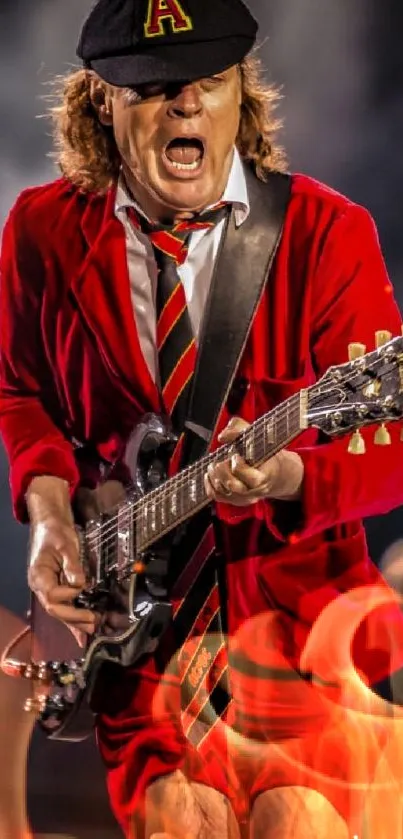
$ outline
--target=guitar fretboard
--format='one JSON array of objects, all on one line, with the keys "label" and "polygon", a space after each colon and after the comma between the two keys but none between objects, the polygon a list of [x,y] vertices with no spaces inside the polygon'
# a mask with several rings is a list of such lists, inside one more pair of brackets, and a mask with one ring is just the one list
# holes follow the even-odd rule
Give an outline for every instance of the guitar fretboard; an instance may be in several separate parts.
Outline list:
[{"label": "guitar fretboard", "polygon": [[303,412],[301,408],[301,393],[294,397],[253,424],[240,436],[234,444],[221,447],[189,467],[145,497],[137,510],[136,520],[137,526],[137,548],[140,553],[162,536],[197,512],[208,501],[204,484],[204,478],[208,466],[228,459],[236,453],[240,454],[249,465],[256,466],[270,458],[301,432],[301,420]]},{"label": "guitar fretboard", "polygon": [[135,557],[139,557],[149,547],[204,507],[209,501],[205,488],[204,479],[208,466],[228,459],[238,453],[250,466],[257,466],[270,458],[297,437],[306,426],[307,391],[302,391],[254,422],[232,445],[224,445],[207,455],[140,499],[125,501],[111,518],[103,523],[97,522],[88,529],[85,535],[85,549],[91,553],[97,567],[96,582],[101,582],[104,575],[104,557],[109,548],[116,556],[116,567],[120,574],[133,563]]}]

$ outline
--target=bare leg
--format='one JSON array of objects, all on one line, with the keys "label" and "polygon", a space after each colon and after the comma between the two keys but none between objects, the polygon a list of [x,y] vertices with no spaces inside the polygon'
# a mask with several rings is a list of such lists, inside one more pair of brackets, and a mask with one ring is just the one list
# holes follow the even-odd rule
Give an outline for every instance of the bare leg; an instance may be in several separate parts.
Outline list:
[{"label": "bare leg", "polygon": [[204,785],[189,783],[182,772],[178,771],[153,783],[147,791],[146,804],[146,820],[145,839],[158,839],[163,837],[169,839],[241,839],[233,810],[227,800],[221,793]]},{"label": "bare leg", "polygon": [[[32,835],[29,829],[26,806],[26,776],[27,758],[30,740],[35,721],[34,715],[26,713],[24,709],[24,702],[30,695],[30,687],[27,682],[17,679],[13,679],[0,673],[0,834],[3,839],[28,839]],[[24,626],[23,621],[1,608],[0,613],[0,648],[1,652],[6,645]]]},{"label": "bare leg", "polygon": [[270,790],[262,794],[257,798],[252,811],[251,826],[251,839],[287,839],[291,836],[296,839],[349,839],[349,832],[345,822],[330,803],[320,794],[313,790],[303,787],[287,787]]}]

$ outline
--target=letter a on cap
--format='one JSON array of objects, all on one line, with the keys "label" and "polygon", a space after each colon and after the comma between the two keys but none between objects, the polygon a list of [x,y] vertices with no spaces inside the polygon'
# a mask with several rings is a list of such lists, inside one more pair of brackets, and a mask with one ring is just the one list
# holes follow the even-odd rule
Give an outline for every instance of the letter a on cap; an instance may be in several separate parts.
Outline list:
[{"label": "letter a on cap", "polygon": [[170,22],[174,33],[178,33],[193,30],[193,24],[191,18],[186,15],[179,1],[180,0],[149,0],[147,20],[145,24],[145,36],[148,38],[162,36],[165,34],[163,23],[167,18]]}]

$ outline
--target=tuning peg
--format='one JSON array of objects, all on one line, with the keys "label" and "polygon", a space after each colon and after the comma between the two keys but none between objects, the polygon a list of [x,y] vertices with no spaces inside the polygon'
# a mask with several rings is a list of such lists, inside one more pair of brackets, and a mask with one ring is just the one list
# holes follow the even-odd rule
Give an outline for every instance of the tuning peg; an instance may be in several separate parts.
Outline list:
[{"label": "tuning peg", "polygon": [[348,448],[348,453],[355,455],[362,455],[366,453],[365,441],[361,433],[357,430],[353,435],[350,441]]},{"label": "tuning peg", "polygon": [[391,445],[391,437],[385,425],[386,424],[382,424],[378,430],[376,431],[374,441],[375,445],[380,446],[386,446]]},{"label": "tuning peg", "polygon": [[381,331],[377,331],[375,335],[376,343],[376,348],[379,349],[387,343],[392,339],[392,333],[388,331],[383,330]]},{"label": "tuning peg", "polygon": [[366,345],[359,343],[351,343],[348,348],[349,360],[354,361],[359,358],[361,358],[365,355],[366,351]]}]

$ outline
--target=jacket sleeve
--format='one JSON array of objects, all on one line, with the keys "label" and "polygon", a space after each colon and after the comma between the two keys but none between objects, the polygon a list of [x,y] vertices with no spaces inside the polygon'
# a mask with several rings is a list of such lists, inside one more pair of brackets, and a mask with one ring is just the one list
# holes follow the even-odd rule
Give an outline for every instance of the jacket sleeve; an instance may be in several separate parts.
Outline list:
[{"label": "jacket sleeve", "polygon": [[[395,300],[382,255],[374,222],[367,211],[355,205],[349,205],[342,216],[333,224],[325,242],[313,282],[312,299],[311,352],[318,379],[330,366],[344,363],[348,357],[348,345],[352,342],[364,343],[369,351],[375,349],[375,331],[388,329],[394,337],[401,334],[401,317]],[[403,503],[403,443],[400,439],[401,422],[389,425],[393,445],[380,447],[374,444],[374,426],[362,431],[366,442],[366,455],[355,456],[348,453],[348,439],[342,438],[309,448],[296,448],[304,463],[305,472],[300,517],[299,535],[305,537],[340,523],[385,513]]]},{"label": "jacket sleeve", "polygon": [[41,332],[41,299],[44,280],[45,267],[34,244],[24,230],[24,198],[21,197],[11,212],[3,233],[0,261],[1,278],[0,293],[0,430],[10,463],[10,479],[14,512],[18,520],[27,521],[25,494],[32,477],[48,474],[66,480],[74,492],[79,479],[72,446],[58,429],[45,409],[43,397],[47,387],[52,388],[51,372],[48,367]]}]

